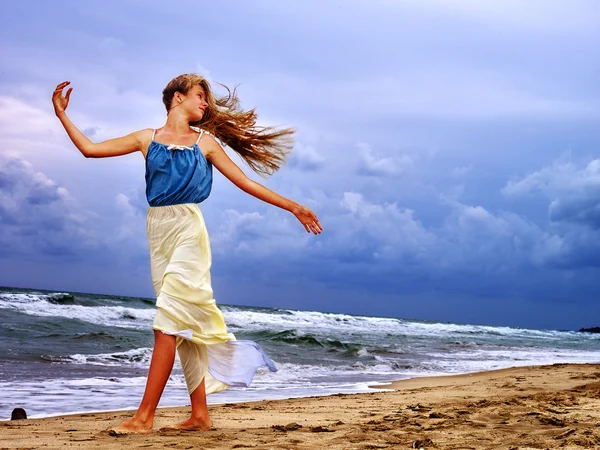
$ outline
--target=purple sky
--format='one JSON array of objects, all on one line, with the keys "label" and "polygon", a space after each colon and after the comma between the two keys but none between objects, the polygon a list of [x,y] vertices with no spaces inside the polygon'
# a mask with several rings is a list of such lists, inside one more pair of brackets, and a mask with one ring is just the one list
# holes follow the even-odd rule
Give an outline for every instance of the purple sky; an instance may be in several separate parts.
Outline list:
[{"label": "purple sky", "polygon": [[141,154],[99,160],[83,158],[70,142],[52,111],[51,92],[59,81],[70,80],[74,89],[68,112],[76,124],[93,140],[99,141],[165,123],[160,91],[173,76],[192,71],[231,86],[238,84],[243,107],[257,107],[263,124],[294,125],[298,130],[296,146],[288,165],[269,179],[260,179],[230,149],[226,150],[250,177],[316,211],[326,231],[320,236],[308,235],[292,215],[251,198],[217,173],[212,196],[201,205],[212,241],[215,298],[222,303],[436,320],[563,329],[600,325],[600,60],[596,55],[600,36],[600,4],[595,1],[491,1],[481,0],[281,2],[109,1],[0,2],[3,25],[0,36],[0,285],[152,297],[145,230],[144,163]]}]

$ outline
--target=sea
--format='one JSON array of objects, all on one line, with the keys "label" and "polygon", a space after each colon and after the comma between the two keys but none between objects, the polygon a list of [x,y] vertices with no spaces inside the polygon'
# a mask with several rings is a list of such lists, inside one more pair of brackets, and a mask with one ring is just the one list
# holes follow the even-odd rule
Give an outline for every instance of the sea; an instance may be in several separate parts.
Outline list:
[{"label": "sea", "polygon": [[[457,374],[518,366],[560,363],[600,363],[600,334],[571,331],[545,330],[423,321],[389,317],[376,317],[309,311],[229,305],[219,305],[225,317],[228,328],[239,339],[250,339],[260,344],[278,367],[277,373],[260,368],[249,388],[234,387],[207,397],[209,404],[366,392],[385,390],[388,382],[412,377]],[[153,344],[152,320],[155,314],[154,299],[12,288],[0,288],[0,420],[8,420],[14,407],[24,408],[31,419],[73,413],[136,409],[142,397]],[[159,407],[189,405],[189,398],[180,365],[177,360]]]}]

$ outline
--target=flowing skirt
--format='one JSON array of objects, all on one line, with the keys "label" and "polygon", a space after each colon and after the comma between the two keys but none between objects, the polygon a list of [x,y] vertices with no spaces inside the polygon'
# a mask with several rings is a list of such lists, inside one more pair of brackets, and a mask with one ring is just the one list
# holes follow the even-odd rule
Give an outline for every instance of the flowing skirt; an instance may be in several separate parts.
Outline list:
[{"label": "flowing skirt", "polygon": [[176,345],[190,395],[205,379],[206,395],[224,390],[231,386],[249,386],[257,368],[266,365],[272,372],[277,370],[274,364],[258,343],[246,340],[236,340],[235,336],[227,331],[223,315],[216,305],[211,285],[210,268],[212,260],[208,234],[200,208],[195,204],[181,204],[169,206],[150,207],[147,216],[147,229],[150,251],[152,281],[155,290],[157,311],[152,328],[177,337]]}]

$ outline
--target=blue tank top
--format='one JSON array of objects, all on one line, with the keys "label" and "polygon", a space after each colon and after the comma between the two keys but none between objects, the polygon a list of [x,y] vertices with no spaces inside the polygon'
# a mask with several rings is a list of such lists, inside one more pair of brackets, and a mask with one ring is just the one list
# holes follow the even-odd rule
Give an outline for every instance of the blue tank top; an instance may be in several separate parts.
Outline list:
[{"label": "blue tank top", "polygon": [[195,144],[191,147],[165,144],[154,141],[155,129],[154,131],[151,142],[147,150],[145,180],[146,178],[146,197],[150,206],[164,206],[188,203],[200,203],[209,196],[212,185],[212,165],[204,156],[198,145],[200,138],[205,131],[202,130]]}]

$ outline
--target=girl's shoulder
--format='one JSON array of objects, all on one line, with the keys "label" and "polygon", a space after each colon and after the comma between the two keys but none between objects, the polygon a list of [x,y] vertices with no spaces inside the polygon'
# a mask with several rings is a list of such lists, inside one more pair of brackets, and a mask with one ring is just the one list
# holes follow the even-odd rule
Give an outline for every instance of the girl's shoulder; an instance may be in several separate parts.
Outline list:
[{"label": "girl's shoulder", "polygon": [[146,158],[149,146],[150,146],[154,138],[155,129],[151,128],[145,128],[134,132],[139,142],[140,142],[141,150],[145,158]]},{"label": "girl's shoulder", "polygon": [[155,129],[151,128],[146,128],[139,130],[134,132],[134,133],[140,141],[141,142],[149,141],[152,140]]}]

